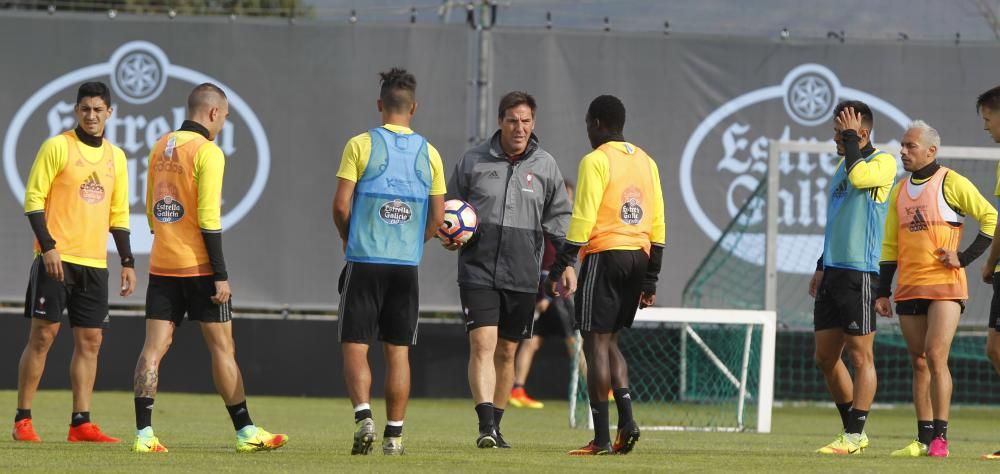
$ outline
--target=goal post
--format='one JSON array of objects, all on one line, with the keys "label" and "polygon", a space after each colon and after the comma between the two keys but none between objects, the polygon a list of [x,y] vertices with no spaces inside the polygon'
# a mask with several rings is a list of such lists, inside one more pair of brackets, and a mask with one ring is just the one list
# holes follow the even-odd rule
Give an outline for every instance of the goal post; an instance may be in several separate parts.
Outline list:
[{"label": "goal post", "polygon": [[[628,363],[634,416],[641,428],[646,430],[745,431],[770,432],[773,401],[776,319],[774,311],[651,307],[639,311],[632,328],[623,330],[619,337],[619,345]],[[589,410],[586,384],[577,382],[586,376],[571,376],[570,426],[583,426]],[[580,371],[575,364],[570,371]]]}]

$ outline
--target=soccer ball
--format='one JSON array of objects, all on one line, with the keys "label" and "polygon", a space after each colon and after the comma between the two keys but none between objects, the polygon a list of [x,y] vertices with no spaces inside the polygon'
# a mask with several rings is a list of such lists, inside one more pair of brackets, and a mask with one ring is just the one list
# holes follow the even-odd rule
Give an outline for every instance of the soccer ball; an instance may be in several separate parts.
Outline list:
[{"label": "soccer ball", "polygon": [[438,236],[447,242],[453,242],[466,243],[474,234],[478,225],[478,218],[476,213],[471,205],[461,200],[453,199],[445,202],[444,220],[438,230]]}]

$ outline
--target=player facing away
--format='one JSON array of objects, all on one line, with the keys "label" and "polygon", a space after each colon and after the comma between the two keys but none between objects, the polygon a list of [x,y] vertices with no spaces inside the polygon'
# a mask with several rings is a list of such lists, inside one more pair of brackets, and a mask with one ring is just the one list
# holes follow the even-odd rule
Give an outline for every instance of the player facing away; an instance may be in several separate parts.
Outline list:
[{"label": "player facing away", "polygon": [[381,85],[377,106],[383,125],[351,138],[345,147],[337,175],[338,185],[333,204],[333,219],[343,243],[346,263],[339,280],[339,332],[346,386],[353,406],[356,426],[351,454],[368,455],[376,438],[374,420],[370,405],[371,372],[368,360],[369,343],[376,336],[381,340],[387,366],[385,382],[387,423],[383,432],[383,455],[403,455],[402,432],[410,385],[409,347],[416,343],[419,305],[418,270],[425,242],[431,238],[443,221],[445,184],[442,160],[437,150],[423,137],[409,128],[417,107],[414,76],[401,68],[380,73]]},{"label": "player facing away", "polygon": [[213,141],[222,129],[229,111],[228,101],[222,89],[210,82],[195,87],[188,97],[187,118],[178,130],[162,136],[150,152],[146,199],[147,215],[154,238],[150,258],[150,273],[146,299],[146,331],[144,344],[136,365],[134,378],[136,434],[133,450],[139,452],[167,452],[154,433],[151,422],[153,405],[159,380],[159,365],[169,349],[176,328],[183,323],[185,313],[190,321],[198,321],[211,358],[212,373],[216,388],[223,399],[236,431],[236,451],[243,452],[277,449],[289,440],[285,434],[272,434],[253,424],[247,406],[242,376],[235,359],[235,345],[232,333],[230,288],[222,248],[221,203],[225,158],[222,151]]},{"label": "player facing away", "polygon": [[[619,99],[610,95],[601,95],[591,102],[586,117],[587,134],[594,150],[581,159],[571,222],[566,241],[549,272],[546,291],[558,297],[557,283],[561,283],[570,293],[577,284],[570,269],[578,253],[584,255],[575,302],[576,325],[583,335],[588,371],[587,382],[595,431],[593,440],[583,447],[570,451],[569,455],[629,454],[640,437],[639,428],[632,416],[632,393],[629,388],[627,363],[618,346],[618,333],[633,324],[637,309],[653,305],[665,241],[664,203],[656,162],[642,150],[624,139],[625,107]],[[613,392],[619,415],[617,432],[613,444],[610,440],[608,394],[611,388]]]},{"label": "player facing away", "polygon": [[[997,212],[968,179],[936,162],[936,155],[940,142],[940,133],[923,121],[915,121],[909,125],[901,140],[901,152],[904,169],[911,174],[902,178],[890,196],[881,256],[879,289],[875,309],[883,317],[892,317],[889,299],[893,275],[899,273],[894,297],[901,330],[909,351],[913,373],[912,390],[918,425],[918,439],[891,454],[896,457],[949,456],[947,432],[953,381],[948,366],[949,351],[968,295],[965,268],[990,246],[997,220]],[[958,252],[965,216],[972,216],[979,224],[980,232],[967,249]]]},{"label": "player facing away", "polygon": [[461,302],[470,344],[468,376],[479,424],[476,445],[481,448],[510,447],[500,432],[500,423],[512,389],[514,374],[514,358],[519,341],[531,338],[534,309],[544,237],[562,245],[571,212],[571,204],[566,194],[563,177],[554,158],[540,146],[534,132],[536,103],[532,95],[515,90],[500,99],[498,118],[499,130],[486,142],[467,150],[457,164],[448,184],[449,197],[466,201],[476,209],[479,220],[478,229],[470,241],[464,244],[442,241],[442,245],[449,250],[461,249],[458,259],[458,280]]},{"label": "player facing away", "polygon": [[[823,375],[827,386],[840,413],[843,431],[830,443],[816,451],[822,454],[860,454],[868,447],[869,441],[864,429],[876,391],[877,382],[873,352],[876,325],[874,305],[885,216],[888,208],[888,200],[896,174],[896,162],[894,157],[873,147],[871,138],[874,122],[872,112],[868,105],[858,101],[844,101],[834,108],[834,140],[841,159],[830,184],[823,252],[809,286],[809,294],[815,298],[814,311],[815,360]],[[855,370],[853,381],[841,358],[846,349]]]},{"label": "player facing away", "polygon": [[[549,269],[554,262],[557,250],[550,239],[545,239],[545,247],[542,260],[538,295],[536,296],[535,311],[536,315],[532,337],[521,342],[517,351],[515,361],[515,376],[509,404],[517,408],[528,408],[539,409],[544,408],[544,403],[529,396],[525,387],[536,354],[546,338],[559,339],[566,347],[568,356],[572,359],[576,351],[576,343],[574,325],[574,309],[572,295],[562,294],[558,297],[551,297],[544,292],[544,283],[549,273]],[[573,200],[573,185],[566,180],[566,188],[568,199]],[[586,372],[585,358],[580,357],[579,362],[582,372]]]},{"label": "player facing away", "polygon": [[[995,274],[1000,268],[996,265],[1000,259],[1000,245],[995,238],[991,246],[989,256],[982,269],[982,280],[993,286],[993,295],[990,308],[989,329],[987,333],[986,352],[995,369],[1000,373],[1000,279]],[[979,114],[983,121],[983,128],[987,131],[994,142],[1000,143],[1000,85],[983,93],[977,98],[976,107]],[[997,205],[1000,206],[1000,163],[997,165],[997,184],[994,190]],[[1000,460],[1000,451],[982,455],[983,459],[994,460]]]},{"label": "player facing away", "polygon": [[74,348],[70,366],[73,406],[68,441],[117,442],[121,440],[105,435],[90,419],[90,406],[104,330],[109,324],[108,301],[107,233],[111,232],[121,259],[120,295],[124,297],[133,293],[136,281],[129,237],[128,177],[126,157],[123,151],[103,138],[106,121],[112,114],[110,92],[104,83],[88,82],[79,86],[74,112],[78,124],[74,129],[48,139],[42,144],[30,172],[24,199],[25,212],[35,236],[35,257],[31,268],[25,303],[25,317],[30,319],[30,334],[18,365],[18,397],[13,440],[41,442],[32,425],[31,408],[45,365],[47,354],[60,328],[62,312],[67,312],[73,335]]}]

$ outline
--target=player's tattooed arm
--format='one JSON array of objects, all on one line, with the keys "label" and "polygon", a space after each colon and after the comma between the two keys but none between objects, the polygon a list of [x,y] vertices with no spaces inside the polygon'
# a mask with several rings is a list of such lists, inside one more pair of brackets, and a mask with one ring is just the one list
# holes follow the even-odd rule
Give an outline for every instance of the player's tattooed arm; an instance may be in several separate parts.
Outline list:
[{"label": "player's tattooed arm", "polygon": [[135,397],[145,397],[152,398],[156,396],[158,381],[158,372],[156,366],[150,367],[144,356],[140,355],[135,369],[134,380],[134,391]]}]

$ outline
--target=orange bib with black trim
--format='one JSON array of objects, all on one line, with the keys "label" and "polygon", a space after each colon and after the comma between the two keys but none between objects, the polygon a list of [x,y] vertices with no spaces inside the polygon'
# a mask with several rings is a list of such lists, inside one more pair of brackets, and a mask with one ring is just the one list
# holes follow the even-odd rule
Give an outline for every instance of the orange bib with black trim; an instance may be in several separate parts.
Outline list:
[{"label": "orange bib with black trim", "polygon": [[652,212],[654,187],[650,163],[651,159],[643,150],[628,143],[624,144],[627,151],[621,151],[608,142],[597,148],[607,156],[609,167],[609,179],[587,245],[580,251],[584,254],[590,254],[616,248],[629,247],[643,249],[648,256],[651,246],[649,236],[652,229]]},{"label": "orange bib with black trim", "polygon": [[198,219],[198,192],[194,174],[195,159],[199,148],[208,141],[199,135],[178,146],[176,133],[170,133],[161,138],[154,148],[149,165],[148,183],[151,201],[148,205],[154,234],[150,258],[150,275],[188,277],[213,275]]},{"label": "orange bib with black trim", "polygon": [[[57,244],[59,254],[107,262],[107,237],[110,227],[111,195],[115,185],[115,175],[113,148],[105,139],[102,146],[103,152],[101,159],[95,163],[88,161],[79,150],[81,145],[74,131],[70,130],[62,134],[67,140],[67,158],[65,166],[53,180],[45,205],[46,227]],[[40,254],[41,248],[36,238],[34,244],[35,252]]]},{"label": "orange bib with black trim", "polygon": [[[942,166],[930,179],[918,185],[913,184],[909,178],[903,180],[897,199],[896,208],[898,219],[898,265],[899,273],[895,301],[917,299],[944,300],[964,300],[968,298],[966,274],[964,268],[947,268],[942,264],[937,253],[938,249],[957,251],[962,235],[962,217],[948,206],[944,198],[943,189],[944,178],[949,170]],[[960,222],[956,226],[948,221]]]}]

